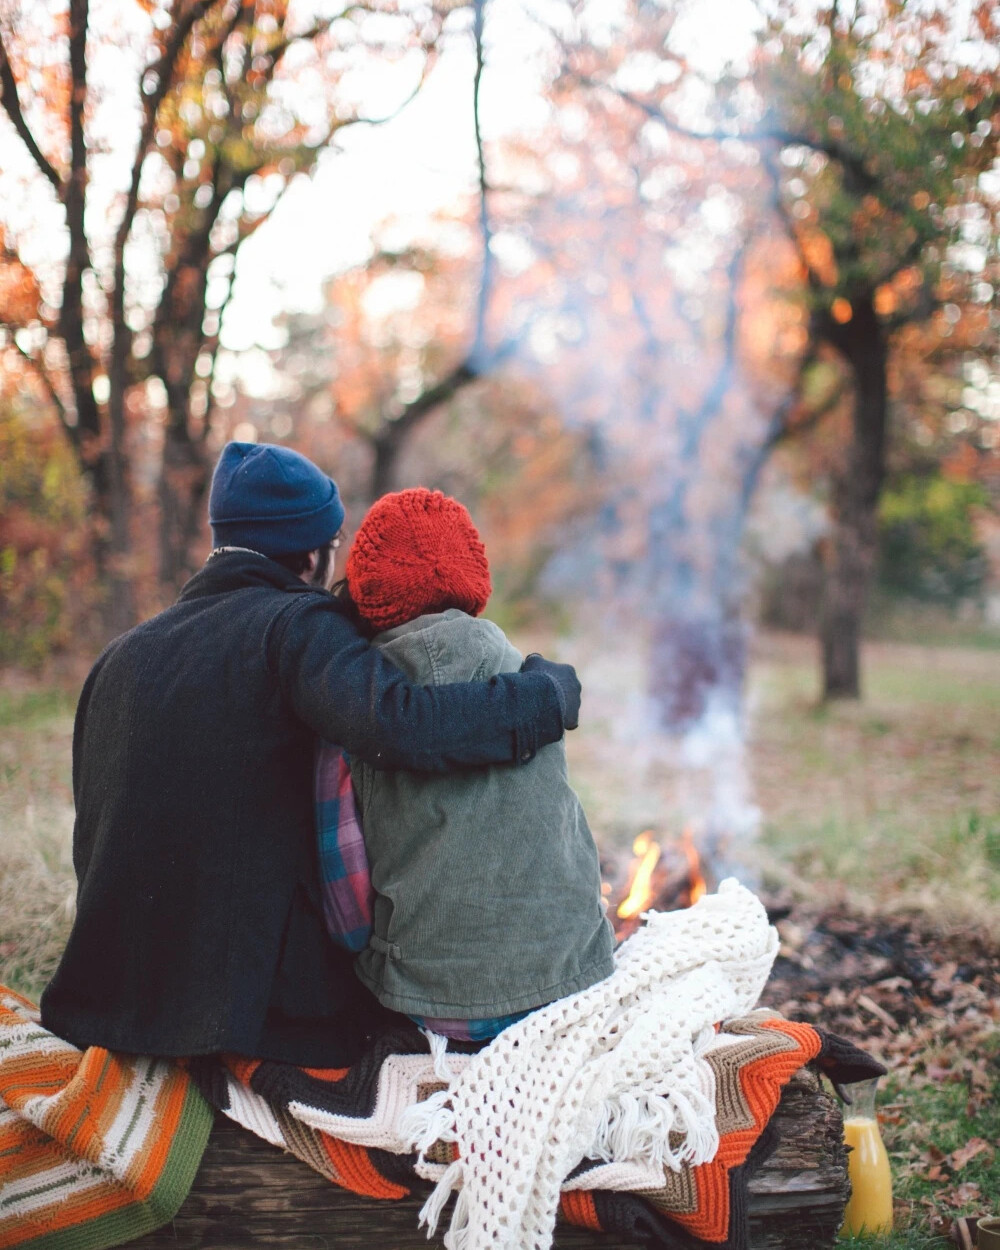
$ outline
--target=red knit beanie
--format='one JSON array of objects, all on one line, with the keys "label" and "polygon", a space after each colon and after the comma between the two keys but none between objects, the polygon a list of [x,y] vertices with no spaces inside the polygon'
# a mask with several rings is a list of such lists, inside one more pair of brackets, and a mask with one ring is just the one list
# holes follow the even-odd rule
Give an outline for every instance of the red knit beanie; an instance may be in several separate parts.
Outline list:
[{"label": "red knit beanie", "polygon": [[347,588],[362,617],[377,630],[386,630],[429,612],[457,608],[476,616],[483,611],[492,590],[485,548],[465,506],[440,492],[417,488],[384,495],[371,507],[357,532],[346,565]]}]

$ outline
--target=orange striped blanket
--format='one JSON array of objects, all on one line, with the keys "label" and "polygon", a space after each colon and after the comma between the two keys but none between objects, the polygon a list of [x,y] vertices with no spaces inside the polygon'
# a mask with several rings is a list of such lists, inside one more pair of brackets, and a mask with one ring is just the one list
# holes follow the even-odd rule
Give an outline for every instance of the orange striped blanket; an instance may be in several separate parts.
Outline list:
[{"label": "orange striped blanket", "polygon": [[0,1248],[27,1245],[42,1250],[102,1250],[154,1230],[173,1218],[191,1188],[215,1115],[186,1072],[173,1062],[112,1054],[100,1048],[77,1049],[41,1028],[35,1006],[9,989],[0,986]]},{"label": "orange striped blanket", "polygon": [[[362,1195],[399,1199],[421,1184],[414,1174],[415,1157],[401,1142],[397,1126],[402,1109],[442,1088],[424,1037],[416,1028],[403,1028],[374,1040],[368,1052],[349,1069],[314,1070],[266,1061],[210,1057],[179,1063],[115,1055],[97,1047],[79,1051],[42,1029],[30,1002],[0,986],[0,1250],[19,1245],[38,1250],[101,1250],[136,1238],[172,1220],[191,1186],[217,1109],[265,1139],[292,1152],[331,1181]],[[883,1070],[869,1056],[826,1032],[763,1011],[723,1023],[707,1056],[715,1078],[720,1148],[711,1163],[655,1174],[634,1164],[586,1161],[564,1182],[560,1213],[569,1223],[637,1238],[672,1250],[710,1243],[741,1250],[747,1246],[747,1185],[750,1169],[766,1148],[765,1130],[786,1082],[806,1062],[815,1061],[837,1081],[859,1080]],[[454,1147],[440,1142],[426,1157],[443,1170],[452,1160]],[[461,1064],[462,1044],[457,1044],[451,1067]]]}]

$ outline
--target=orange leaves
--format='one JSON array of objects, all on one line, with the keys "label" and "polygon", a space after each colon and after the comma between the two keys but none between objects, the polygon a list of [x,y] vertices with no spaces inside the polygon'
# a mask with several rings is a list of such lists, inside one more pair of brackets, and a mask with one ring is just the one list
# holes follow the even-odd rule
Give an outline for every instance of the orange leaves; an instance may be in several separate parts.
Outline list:
[{"label": "orange leaves", "polygon": [[818,229],[808,229],[801,232],[801,247],[803,255],[810,268],[820,279],[825,286],[832,287],[836,285],[838,278],[838,269],[832,244],[827,234]]},{"label": "orange leaves", "polygon": [[991,0],[983,0],[974,10],[972,16],[981,34],[988,40],[994,41],[997,36],[999,23],[996,6]]},{"label": "orange leaves", "polygon": [[36,319],[40,297],[37,284],[33,274],[22,266],[4,265],[0,270],[0,316],[7,325],[23,326]]},{"label": "orange leaves", "polygon": [[948,1165],[954,1171],[962,1170],[972,1159],[988,1151],[991,1158],[995,1152],[994,1147],[982,1137],[973,1137],[963,1146],[952,1152],[947,1158]]},{"label": "orange leaves", "polygon": [[57,428],[24,423],[0,395],[0,617],[5,625],[0,631],[0,663],[11,661],[29,666],[42,663],[52,649],[70,645],[76,629],[94,599],[95,573],[84,546],[88,529],[86,490],[68,447]]},{"label": "orange leaves", "polygon": [[917,64],[909,69],[906,74],[904,80],[905,89],[909,92],[916,92],[924,88],[930,87],[931,81],[927,72],[923,65]]},{"label": "orange leaves", "polygon": [[876,312],[881,316],[890,316],[898,306],[898,298],[890,285],[883,285],[876,290],[873,301]]},{"label": "orange leaves", "polygon": [[7,245],[4,233],[0,226],[0,323],[16,327],[25,326],[39,319],[39,310],[42,299],[37,277]]},{"label": "orange leaves", "polygon": [[924,279],[922,271],[917,266],[910,266],[893,276],[890,282],[885,283],[877,288],[874,297],[874,307],[879,316],[890,316],[907,307],[917,298],[922,288]]}]

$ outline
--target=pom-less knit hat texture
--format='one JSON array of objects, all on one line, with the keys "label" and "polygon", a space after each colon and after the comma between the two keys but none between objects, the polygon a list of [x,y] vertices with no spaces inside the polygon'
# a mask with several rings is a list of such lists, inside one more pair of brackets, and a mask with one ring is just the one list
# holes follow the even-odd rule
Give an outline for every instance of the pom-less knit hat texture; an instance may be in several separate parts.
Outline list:
[{"label": "pom-less knit hat texture", "polygon": [[357,533],[346,564],[347,587],[362,617],[377,630],[386,630],[424,614],[454,607],[477,616],[487,604],[492,588],[485,548],[465,506],[440,492],[417,488],[385,495],[371,507]]},{"label": "pom-less knit hat texture", "polygon": [[336,484],[308,459],[290,448],[277,445],[231,442],[224,447],[214,472],[209,503],[209,516],[215,546],[243,546],[269,556],[316,550],[330,542],[343,525],[345,513]]}]

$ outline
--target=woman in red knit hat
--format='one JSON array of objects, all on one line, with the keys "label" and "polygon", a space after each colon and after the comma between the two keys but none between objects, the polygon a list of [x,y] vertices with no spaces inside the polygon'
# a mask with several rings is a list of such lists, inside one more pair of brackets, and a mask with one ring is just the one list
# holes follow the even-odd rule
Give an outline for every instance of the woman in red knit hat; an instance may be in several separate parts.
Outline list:
[{"label": "woman in red knit hat", "polygon": [[[327,888],[327,920],[334,938],[358,953],[356,973],[384,1005],[450,1037],[477,1040],[493,1036],[519,1015],[605,978],[612,970],[613,935],[602,905],[597,851],[579,800],[568,783],[564,746],[561,742],[544,747],[520,767],[484,767],[441,776],[377,770],[355,759],[349,767],[364,840],[339,803],[337,828],[321,828],[321,856]],[[523,659],[496,625],[480,617],[492,591],[486,551],[465,507],[440,492],[416,489],[386,495],[372,507],[359,529],[347,561],[347,588],[362,618],[377,632],[373,643],[415,682],[430,685],[489,678],[519,669]],[[320,756],[319,777],[338,764],[332,751]]]}]

